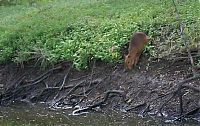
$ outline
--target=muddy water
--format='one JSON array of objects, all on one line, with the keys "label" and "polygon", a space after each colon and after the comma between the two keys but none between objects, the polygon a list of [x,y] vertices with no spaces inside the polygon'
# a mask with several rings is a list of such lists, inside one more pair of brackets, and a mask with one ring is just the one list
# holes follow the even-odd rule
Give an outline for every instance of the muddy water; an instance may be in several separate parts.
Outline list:
[{"label": "muddy water", "polygon": [[168,124],[154,121],[153,119],[147,118],[142,118],[135,115],[130,115],[123,113],[110,112],[104,113],[95,112],[84,114],[86,115],[73,116],[69,114],[71,112],[68,110],[52,110],[46,107],[37,105],[31,106],[15,104],[16,105],[14,105],[10,107],[1,107],[0,110],[0,126],[198,126],[194,124]]}]

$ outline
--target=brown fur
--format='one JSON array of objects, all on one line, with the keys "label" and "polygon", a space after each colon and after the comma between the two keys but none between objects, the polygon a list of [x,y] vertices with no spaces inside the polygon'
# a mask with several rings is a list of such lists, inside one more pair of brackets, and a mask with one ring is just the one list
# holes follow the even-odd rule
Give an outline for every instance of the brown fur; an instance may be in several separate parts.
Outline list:
[{"label": "brown fur", "polygon": [[145,45],[146,45],[149,40],[148,36],[144,33],[140,32],[135,32],[137,33],[134,33],[129,43],[128,54],[125,58],[125,62],[124,64],[126,69],[132,70],[131,69],[133,68],[133,64],[135,66],[138,62],[140,56],[143,50]]}]

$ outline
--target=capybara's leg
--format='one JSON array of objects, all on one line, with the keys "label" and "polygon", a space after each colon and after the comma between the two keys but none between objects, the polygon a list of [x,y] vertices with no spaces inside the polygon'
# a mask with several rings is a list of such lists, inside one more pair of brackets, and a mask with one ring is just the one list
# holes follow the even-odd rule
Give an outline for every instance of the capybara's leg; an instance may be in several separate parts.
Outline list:
[{"label": "capybara's leg", "polygon": [[138,62],[138,57],[136,57],[135,60],[134,66],[136,66]]},{"label": "capybara's leg", "polygon": [[132,60],[131,69],[132,69],[134,65],[135,67],[135,60],[136,62],[135,56]]},{"label": "capybara's leg", "polygon": [[141,53],[137,53],[137,54],[135,58],[134,66],[136,66],[138,63]]}]

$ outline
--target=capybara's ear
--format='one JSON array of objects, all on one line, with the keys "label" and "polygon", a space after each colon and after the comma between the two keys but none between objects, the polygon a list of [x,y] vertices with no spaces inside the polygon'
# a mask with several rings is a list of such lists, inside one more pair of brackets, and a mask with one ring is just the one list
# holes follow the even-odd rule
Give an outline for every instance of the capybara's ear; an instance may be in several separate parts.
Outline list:
[{"label": "capybara's ear", "polygon": [[152,39],[147,36],[146,38],[147,42],[148,42]]}]

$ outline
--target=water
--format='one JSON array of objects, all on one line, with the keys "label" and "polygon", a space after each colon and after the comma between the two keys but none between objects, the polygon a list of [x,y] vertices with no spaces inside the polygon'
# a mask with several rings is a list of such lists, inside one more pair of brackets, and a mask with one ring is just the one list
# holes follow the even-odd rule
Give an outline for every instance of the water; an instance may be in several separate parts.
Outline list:
[{"label": "water", "polygon": [[70,115],[71,112],[68,110],[51,110],[45,106],[35,105],[34,106],[18,104],[19,105],[15,105],[8,107],[1,107],[0,110],[0,126],[197,126],[199,125],[191,124],[168,124],[159,122],[154,120],[150,118],[142,118],[132,114],[122,113],[112,112],[114,111],[103,113],[98,112],[94,112],[88,113],[83,115],[75,116]]}]

